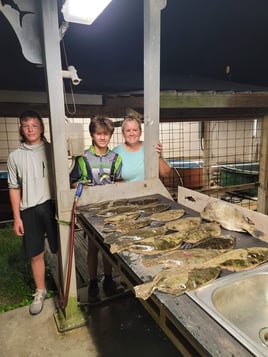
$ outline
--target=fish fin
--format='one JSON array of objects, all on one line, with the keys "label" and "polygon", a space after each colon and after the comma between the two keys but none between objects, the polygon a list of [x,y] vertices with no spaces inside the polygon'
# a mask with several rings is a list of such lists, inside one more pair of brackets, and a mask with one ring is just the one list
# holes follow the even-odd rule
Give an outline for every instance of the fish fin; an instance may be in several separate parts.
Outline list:
[{"label": "fish fin", "polygon": [[245,217],[248,224],[253,225],[254,225],[254,223],[249,217]]},{"label": "fish fin", "polygon": [[147,300],[156,289],[156,286],[154,285],[154,281],[152,281],[150,282],[144,283],[136,286],[135,285],[134,290],[136,298],[141,298],[139,299]]},{"label": "fish fin", "polygon": [[121,245],[114,243],[110,245],[110,251],[112,254],[120,252],[126,249],[128,247],[125,245]]},{"label": "fish fin", "polygon": [[255,228],[251,228],[253,229],[249,229],[248,232],[249,233],[255,238],[259,238],[258,239],[264,236],[264,233],[261,231]]},{"label": "fish fin", "polygon": [[143,266],[147,268],[152,266],[153,262],[152,264],[152,258],[149,256],[148,258],[147,256],[143,258],[142,261]]}]

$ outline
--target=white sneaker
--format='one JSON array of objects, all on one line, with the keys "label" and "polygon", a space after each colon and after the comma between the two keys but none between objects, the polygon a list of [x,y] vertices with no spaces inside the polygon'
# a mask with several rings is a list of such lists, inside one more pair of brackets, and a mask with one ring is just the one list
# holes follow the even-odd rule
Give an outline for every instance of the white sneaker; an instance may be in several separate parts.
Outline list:
[{"label": "white sneaker", "polygon": [[29,311],[31,315],[35,315],[39,314],[42,311],[44,302],[47,296],[47,290],[37,289],[36,290],[35,294],[33,294],[34,299],[29,308]]}]

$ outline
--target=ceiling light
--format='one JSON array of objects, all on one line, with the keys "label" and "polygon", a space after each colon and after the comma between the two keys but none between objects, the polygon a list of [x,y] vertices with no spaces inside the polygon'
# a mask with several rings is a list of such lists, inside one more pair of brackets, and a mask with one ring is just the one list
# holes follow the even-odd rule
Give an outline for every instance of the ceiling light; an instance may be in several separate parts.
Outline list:
[{"label": "ceiling light", "polygon": [[93,22],[102,12],[108,5],[112,0],[66,0],[63,5],[61,10],[63,14],[65,21],[72,22],[89,25],[93,23]]}]

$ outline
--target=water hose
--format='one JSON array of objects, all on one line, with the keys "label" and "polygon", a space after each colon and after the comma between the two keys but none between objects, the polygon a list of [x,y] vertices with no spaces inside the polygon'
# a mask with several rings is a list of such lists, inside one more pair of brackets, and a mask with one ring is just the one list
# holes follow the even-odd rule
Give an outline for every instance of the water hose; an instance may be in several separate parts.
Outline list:
[{"label": "water hose", "polygon": [[75,212],[78,200],[83,192],[83,188],[84,182],[79,182],[77,186],[74,198],[71,214],[71,224],[70,228],[69,247],[69,252],[67,270],[67,275],[65,291],[64,295],[62,294],[61,293],[60,300],[60,306],[65,316],[65,309],[68,303],[69,294],[71,277],[73,259],[74,243],[75,218]]}]

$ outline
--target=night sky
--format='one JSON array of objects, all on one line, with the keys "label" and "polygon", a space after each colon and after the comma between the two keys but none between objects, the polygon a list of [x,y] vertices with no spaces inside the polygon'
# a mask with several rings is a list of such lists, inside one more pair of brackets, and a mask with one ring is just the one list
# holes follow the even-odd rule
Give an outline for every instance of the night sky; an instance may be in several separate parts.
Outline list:
[{"label": "night sky", "polygon": [[[167,0],[167,7],[162,11],[161,36],[161,85],[162,89],[182,89],[182,77],[184,82],[191,81],[193,86],[204,78],[212,80],[209,89],[213,89],[213,80],[219,80],[228,81],[230,90],[232,82],[257,86],[268,87],[268,0]],[[142,90],[143,86],[143,0],[113,0],[100,17],[91,26],[71,24],[64,38],[64,44],[67,60],[62,50],[63,70],[67,65],[74,65],[83,80],[80,85],[74,88],[75,92],[104,92]],[[21,53],[20,45],[13,30],[1,12],[0,23],[1,28],[0,41],[1,46],[0,67],[0,89],[37,90],[45,90],[44,70],[26,61]],[[225,73],[228,65],[229,72]]]}]

